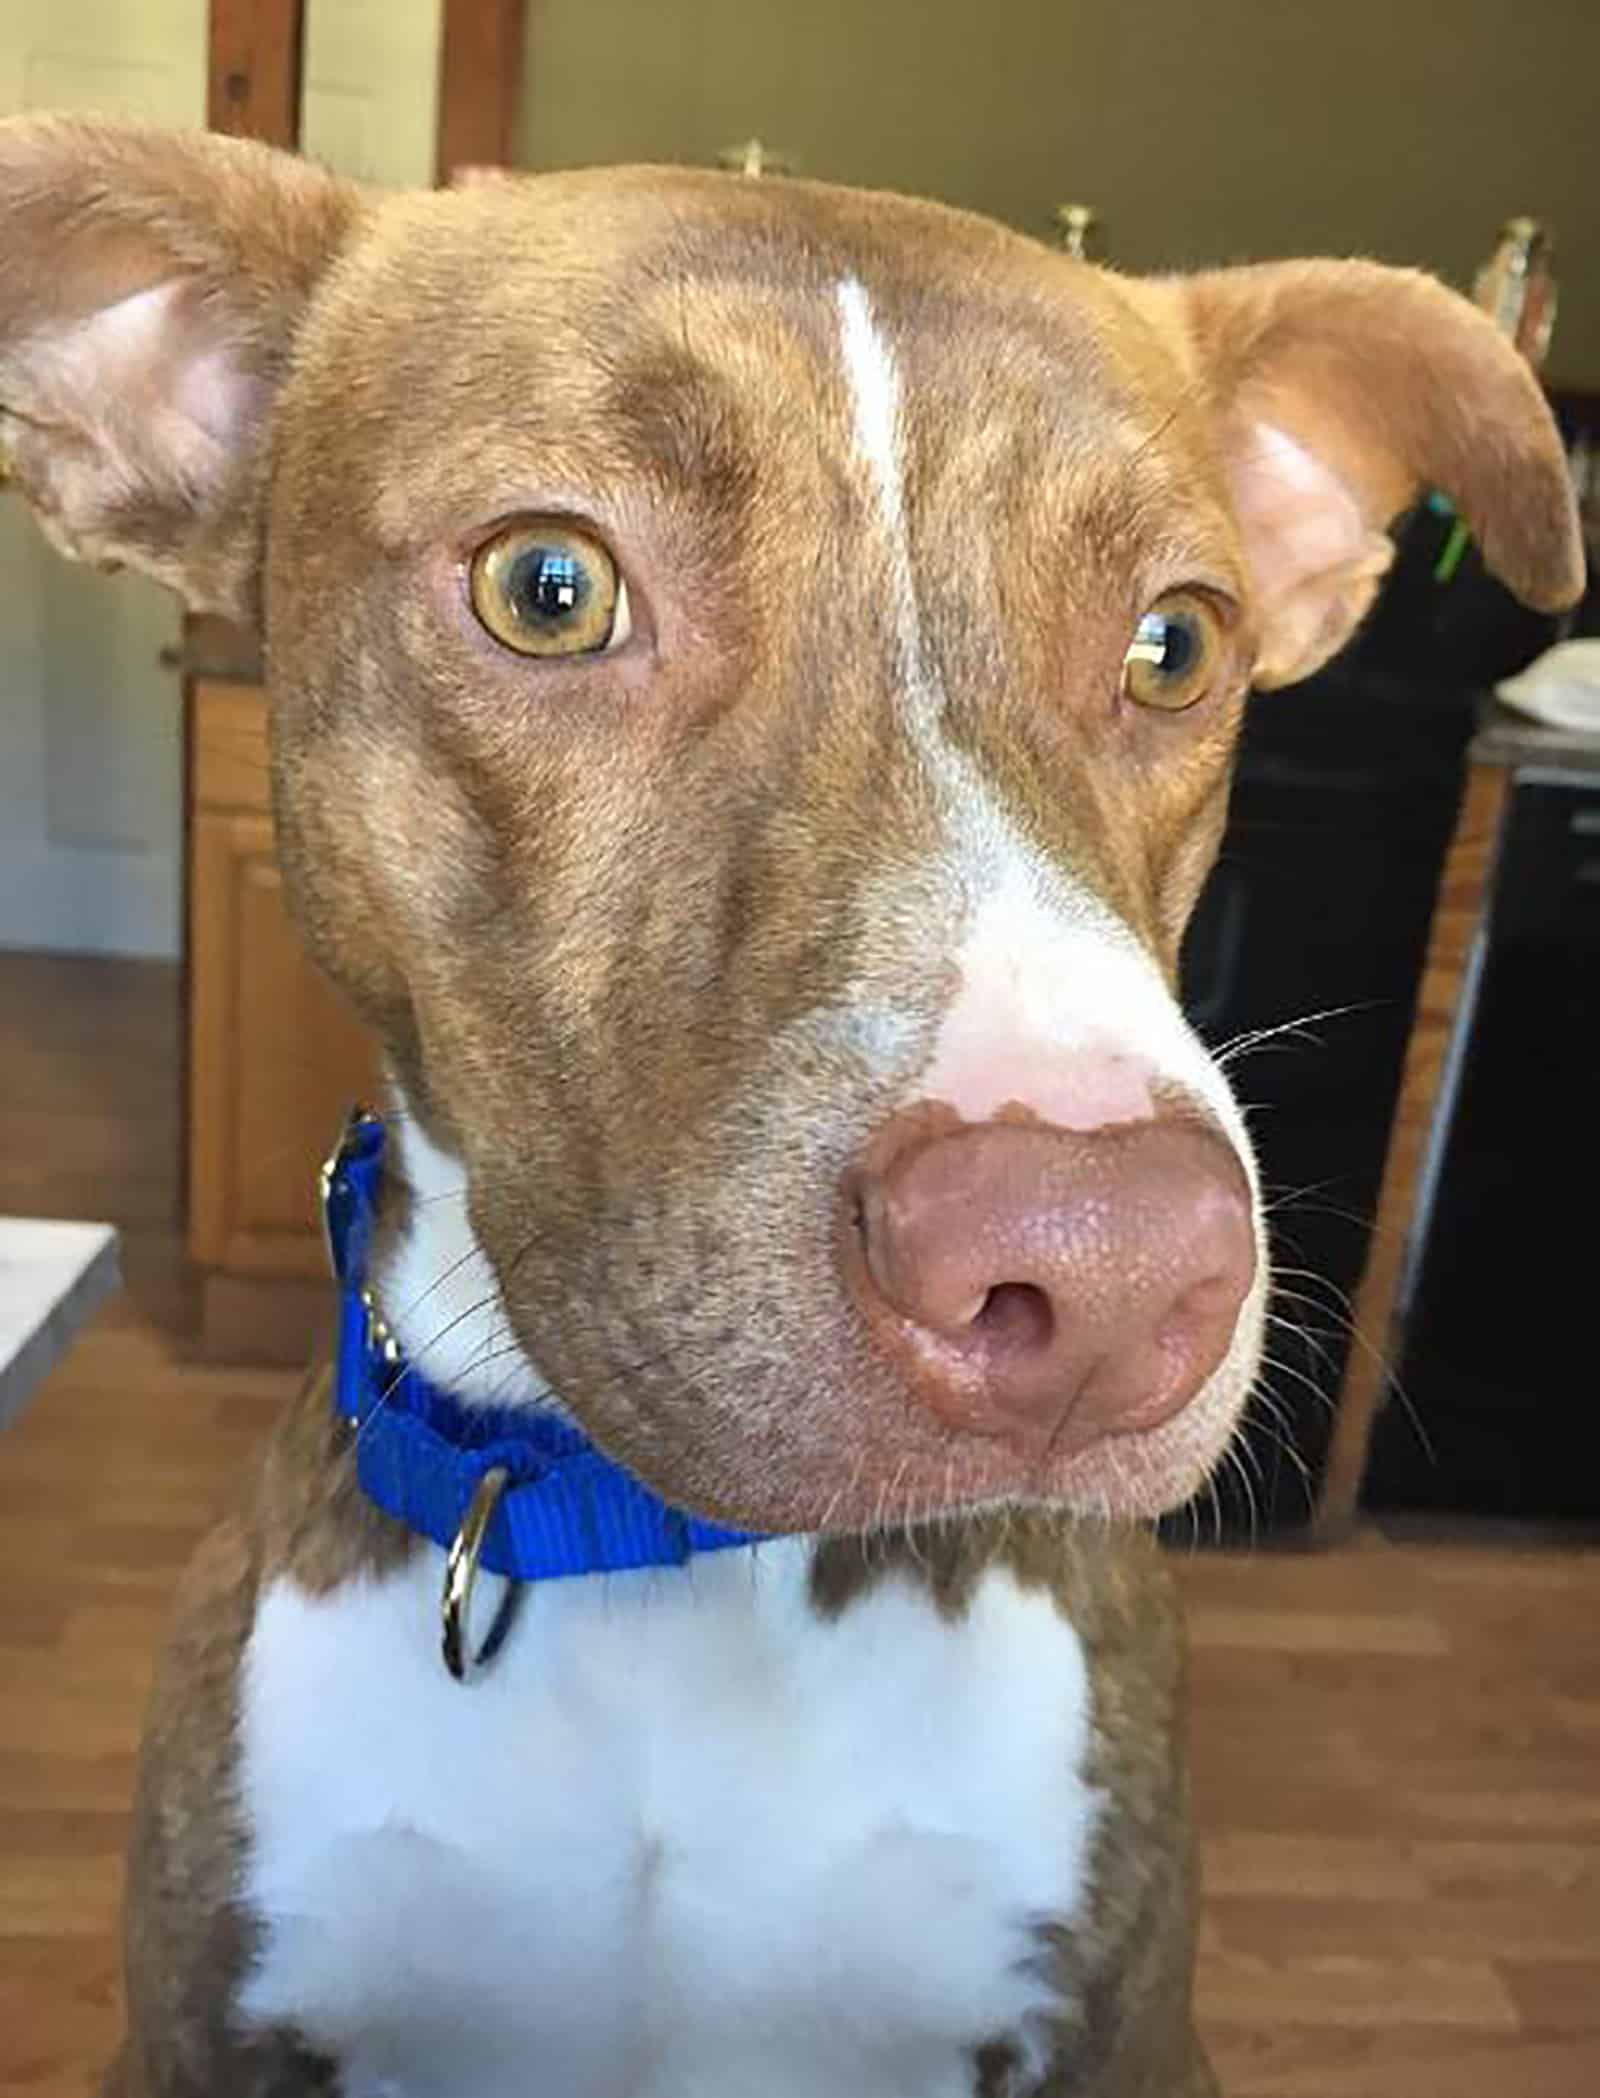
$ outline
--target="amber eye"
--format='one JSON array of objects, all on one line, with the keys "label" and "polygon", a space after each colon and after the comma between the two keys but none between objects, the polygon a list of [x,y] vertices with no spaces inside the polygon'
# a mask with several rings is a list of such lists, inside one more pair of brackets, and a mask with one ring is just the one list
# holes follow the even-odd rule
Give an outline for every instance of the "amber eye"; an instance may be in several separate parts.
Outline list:
[{"label": "amber eye", "polygon": [[607,549],[592,535],[560,521],[527,520],[505,528],[483,544],[471,560],[470,581],[472,604],[478,619],[495,639],[519,654],[541,657],[602,653],[621,646],[631,630],[626,588]]},{"label": "amber eye", "polygon": [[1204,599],[1190,592],[1176,591],[1161,597],[1140,619],[1124,660],[1124,689],[1131,700],[1142,706],[1178,712],[1202,698],[1214,681],[1222,650],[1221,630],[1215,613]]}]

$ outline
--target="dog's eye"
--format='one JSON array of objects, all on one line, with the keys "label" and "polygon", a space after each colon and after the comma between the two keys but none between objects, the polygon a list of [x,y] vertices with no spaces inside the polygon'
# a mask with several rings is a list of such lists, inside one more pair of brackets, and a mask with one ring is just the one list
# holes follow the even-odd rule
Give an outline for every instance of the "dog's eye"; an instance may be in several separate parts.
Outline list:
[{"label": "dog's eye", "polygon": [[1128,697],[1141,706],[1177,711],[1195,704],[1213,683],[1221,649],[1221,634],[1216,614],[1202,598],[1190,592],[1176,591],[1164,596],[1141,617],[1124,660],[1124,689]]},{"label": "dog's eye", "polygon": [[507,527],[483,544],[472,559],[470,574],[471,601],[478,619],[494,638],[516,653],[542,657],[602,653],[621,646],[631,630],[626,588],[607,549],[590,534],[564,522],[532,520]]}]

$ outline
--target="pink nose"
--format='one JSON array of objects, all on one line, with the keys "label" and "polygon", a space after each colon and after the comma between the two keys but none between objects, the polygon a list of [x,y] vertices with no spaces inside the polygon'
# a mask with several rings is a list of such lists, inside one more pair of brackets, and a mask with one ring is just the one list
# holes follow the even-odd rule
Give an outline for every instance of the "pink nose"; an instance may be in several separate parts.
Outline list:
[{"label": "pink nose", "polygon": [[1225,1355],[1256,1267],[1250,1191],[1236,1154],[1222,1138],[1190,1122],[1157,1119],[1084,1132],[1045,1126],[986,1122],[936,1134],[907,1123],[903,1141],[887,1130],[846,1187],[861,1242],[855,1275],[870,1324],[897,1356],[917,1396],[953,1427],[1008,1438],[1032,1453],[1069,1452],[1103,1435],[1156,1426],[1192,1399]]}]

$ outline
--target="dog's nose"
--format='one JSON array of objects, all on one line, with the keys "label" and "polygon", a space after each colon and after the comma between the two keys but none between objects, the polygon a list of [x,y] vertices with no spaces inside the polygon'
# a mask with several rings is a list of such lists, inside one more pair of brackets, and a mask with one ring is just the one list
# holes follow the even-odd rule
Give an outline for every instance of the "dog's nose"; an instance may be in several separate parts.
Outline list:
[{"label": "dog's nose", "polygon": [[908,1124],[902,1140],[885,1130],[847,1184],[851,1221],[860,1239],[852,1261],[869,1323],[897,1356],[916,1395],[951,1426],[1010,1439],[1030,1454],[1067,1453],[1103,1435],[1153,1427],[1191,1400],[1226,1354],[1255,1271],[1256,1249],[1250,1190],[1234,1147],[1205,1127],[1177,1119],[1155,1119],[1083,1132],[1042,1125],[988,1122],[935,1133]]}]

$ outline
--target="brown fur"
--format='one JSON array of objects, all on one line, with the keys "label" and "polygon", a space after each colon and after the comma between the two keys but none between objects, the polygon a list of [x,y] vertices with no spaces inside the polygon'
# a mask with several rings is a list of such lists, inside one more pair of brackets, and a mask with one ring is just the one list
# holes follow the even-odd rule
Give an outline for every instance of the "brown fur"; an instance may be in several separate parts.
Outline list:
[{"label": "brown fur", "polygon": [[255,1948],[255,1926],[236,1899],[245,1841],[233,1798],[239,1669],[261,1585],[286,1573],[314,1594],[358,1575],[379,1576],[416,1548],[416,1538],[368,1503],[356,1485],[349,1433],[332,1418],[325,1373],[308,1378],[277,1427],[242,1513],[229,1519],[207,1540],[180,1584],[142,1744],[126,1902],[126,1961],[129,1999],[137,2012],[126,2047],[107,2079],[106,2098],[278,2098],[336,2091],[334,2067],[309,2055],[290,2032],[242,2040],[228,2025],[233,1994]]},{"label": "brown fur", "polygon": [[[758,1528],[897,1526],[899,1541],[826,1543],[815,1562],[818,1609],[842,1611],[887,1562],[927,1580],[932,1607],[958,1612],[978,1570],[998,1561],[1059,1597],[1088,1648],[1096,1702],[1095,1779],[1109,1795],[1087,1930],[1043,1943],[1079,2008],[1048,2089],[1079,2098],[1203,2098],[1213,2087],[1188,2023],[1194,1895],[1183,1793],[1179,1650],[1170,1596],[1147,1543],[1058,1515],[916,1517],[1028,1495],[1154,1509],[1187,1493],[1213,1446],[1176,1424],[1037,1477],[914,1406],[851,1310],[835,1257],[841,1168],[907,1091],[945,1001],[961,884],[935,857],[941,811],[895,715],[904,679],[890,565],[852,449],[831,287],[858,274],[903,374],[906,508],[926,664],[945,692],[944,732],[981,769],[1018,830],[1122,916],[1167,972],[1220,831],[1235,727],[1248,681],[1308,669],[1340,643],[1372,595],[1392,512],[1433,480],[1460,498],[1493,566],[1538,603],[1567,602],[1581,573],[1559,448],[1535,387],[1486,322],[1433,285],[1366,265],[1304,264],[1143,286],[1067,261],[986,222],[907,200],[666,170],[598,171],[381,201],[238,142],[43,122],[0,125],[0,441],[57,542],[90,559],[135,561],[202,605],[265,618],[279,839],[296,907],[315,952],[381,1034],[413,1108],[469,1171],[472,1215],[522,1338],[597,1439],[676,1502]],[[217,1536],[190,1575],[151,1716],[131,1877],[129,1972],[134,2032],[109,2088],[125,2098],[317,2092],[334,2078],[287,2034],[240,2040],[227,2020],[253,1927],[236,1903],[243,1832],[231,1798],[238,1669],[260,1583],[283,1571],[319,1591],[412,1549],[361,1497],[315,1390],[285,1422],[245,1517]],[[463,564],[497,520],[550,509],[590,519],[631,580],[639,645],[553,670],[498,650],[466,609]],[[1177,583],[1207,591],[1226,635],[1222,680],[1189,714],[1151,715],[1118,699],[1122,655],[1139,612]],[[1286,565],[1255,431],[1265,417],[1303,447],[1338,535],[1329,555]],[[905,1025],[898,1058],[865,1055],[841,1011],[844,997]],[[1000,2044],[974,2056],[975,2091],[1003,2088]]]}]

